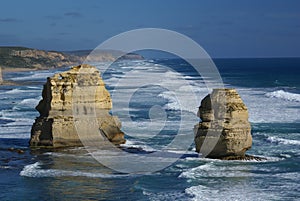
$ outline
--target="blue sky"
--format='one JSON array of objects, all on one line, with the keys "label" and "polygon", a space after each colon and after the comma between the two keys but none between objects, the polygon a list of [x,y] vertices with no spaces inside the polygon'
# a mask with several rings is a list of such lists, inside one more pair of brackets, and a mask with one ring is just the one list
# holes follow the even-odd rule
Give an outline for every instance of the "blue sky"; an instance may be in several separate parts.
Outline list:
[{"label": "blue sky", "polygon": [[238,0],[208,0],[204,1],[198,0],[150,0],[72,0],[53,0],[49,1],[33,0],[24,1],[11,0],[1,2],[0,13],[0,46],[23,46],[49,50],[67,50],[92,49],[107,39],[122,32],[140,28],[161,28],[173,30],[186,35],[196,41],[213,57],[300,57],[300,1],[294,0],[254,0],[250,1]]}]

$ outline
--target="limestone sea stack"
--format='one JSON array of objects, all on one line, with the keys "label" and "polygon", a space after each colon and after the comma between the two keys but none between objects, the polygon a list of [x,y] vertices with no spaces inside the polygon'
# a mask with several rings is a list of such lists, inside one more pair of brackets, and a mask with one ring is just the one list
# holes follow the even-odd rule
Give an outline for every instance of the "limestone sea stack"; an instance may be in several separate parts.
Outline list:
[{"label": "limestone sea stack", "polygon": [[240,96],[235,89],[214,89],[211,94],[207,95],[201,102],[198,112],[198,117],[200,117],[202,121],[200,123],[196,124],[194,128],[196,151],[201,153],[205,156],[210,158],[225,159],[244,159],[246,151],[251,148],[252,144],[251,127],[248,118],[248,111]]},{"label": "limestone sea stack", "polygon": [[[125,143],[124,134],[120,129],[122,125],[116,116],[112,116],[108,113],[112,108],[112,101],[98,70],[95,67],[85,64],[73,67],[68,71],[56,74],[52,77],[48,78],[42,93],[42,99],[39,103],[36,108],[39,111],[40,115],[35,121],[32,127],[30,143],[31,146],[47,146],[54,147],[77,146],[81,146],[82,144],[75,127],[73,106],[75,103],[81,105],[84,110],[83,112],[87,112],[87,110],[94,109],[97,113],[96,117],[97,126],[105,138],[115,144],[120,144]],[[84,86],[84,90],[80,91],[80,93],[75,93],[75,88],[79,86]],[[93,90],[94,94],[88,93],[89,89]],[[87,129],[90,125],[82,125]],[[90,123],[87,119],[86,124]],[[94,131],[86,131],[90,133]]]}]

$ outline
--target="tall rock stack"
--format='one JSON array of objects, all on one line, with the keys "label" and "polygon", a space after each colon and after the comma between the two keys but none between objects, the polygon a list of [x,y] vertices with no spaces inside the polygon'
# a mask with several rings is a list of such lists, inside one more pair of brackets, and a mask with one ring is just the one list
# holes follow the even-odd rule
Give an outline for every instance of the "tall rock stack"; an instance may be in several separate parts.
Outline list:
[{"label": "tall rock stack", "polygon": [[248,111],[240,96],[235,89],[214,89],[211,94],[207,95],[201,102],[198,112],[198,116],[203,120],[194,127],[196,151],[201,153],[205,156],[210,158],[227,159],[241,159],[245,158],[245,153],[252,145],[251,127],[248,118]]},{"label": "tall rock stack", "polygon": [[[31,146],[48,146],[53,147],[78,146],[82,145],[81,141],[82,139],[78,135],[75,123],[76,120],[74,116],[74,104],[78,104],[82,109],[83,116],[93,110],[98,114],[92,118],[96,118],[97,128],[102,131],[103,137],[115,144],[121,144],[125,142],[124,137],[124,133],[120,130],[121,124],[117,117],[109,115],[109,112],[112,108],[112,101],[98,70],[94,67],[86,64],[83,64],[72,68],[66,72],[55,74],[52,78],[47,78],[47,82],[44,86],[42,94],[43,99],[39,103],[36,108],[39,111],[40,115],[35,121],[32,127],[30,143]],[[87,125],[80,125],[81,127],[88,128],[92,123],[87,119],[85,123]],[[93,130],[85,129],[88,134],[87,138],[94,135]],[[85,86],[82,91],[76,92],[78,86]],[[91,97],[89,90],[93,92]]]}]

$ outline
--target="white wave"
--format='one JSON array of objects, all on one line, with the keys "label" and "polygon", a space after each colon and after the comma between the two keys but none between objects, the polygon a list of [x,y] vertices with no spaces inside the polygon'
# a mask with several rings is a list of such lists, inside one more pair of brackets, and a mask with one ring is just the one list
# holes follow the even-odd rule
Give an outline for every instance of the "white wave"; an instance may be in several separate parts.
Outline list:
[{"label": "white wave", "polygon": [[123,69],[131,69],[129,70],[133,69],[133,66],[119,66]]},{"label": "white wave", "polygon": [[17,118],[19,119],[14,119],[14,122],[10,122],[5,125],[7,126],[31,126],[33,124],[34,120],[34,118],[30,119],[31,118]]},{"label": "white wave", "polygon": [[268,97],[273,98],[277,98],[285,100],[290,101],[300,102],[300,94],[293,93],[287,92],[283,90],[276,90],[278,91],[269,92],[265,94]]},{"label": "white wave", "polygon": [[255,200],[257,201],[272,200],[278,200],[279,196],[275,194],[263,190],[265,189],[259,189],[259,187],[247,185],[239,184],[239,186],[216,186],[218,185],[211,186],[207,186],[203,185],[193,186],[186,189],[185,188],[185,193],[189,195],[190,196],[194,196],[192,200],[197,201],[201,200],[202,201],[220,201],[218,200],[226,201],[239,200],[248,201],[252,201],[254,197],[252,196],[255,195]]},{"label": "white wave", "polygon": [[4,94],[8,94],[11,95],[15,94],[28,93],[36,93],[36,94],[40,93],[40,90],[36,90],[32,89],[27,90],[15,88],[4,92]]},{"label": "white wave", "polygon": [[24,80],[25,81],[29,80],[44,79],[46,80],[47,77],[50,77],[54,75],[54,72],[50,72],[46,71],[46,72],[37,71],[35,72],[34,73],[30,75],[20,76],[12,78],[11,79],[11,80],[16,81],[20,81]]},{"label": "white wave", "polygon": [[14,169],[14,167],[12,166],[0,166],[0,169]]},{"label": "white wave", "polygon": [[19,106],[24,106],[29,108],[33,108],[37,106],[39,102],[42,98],[40,95],[39,97],[35,98],[23,99],[20,103],[16,104]]},{"label": "white wave", "polygon": [[184,79],[190,80],[199,79],[197,77],[193,76],[184,76]]},{"label": "white wave", "polygon": [[218,159],[213,159],[198,157],[188,157],[183,160],[188,161],[194,161],[198,163],[205,163],[196,167],[184,170],[179,176],[179,178],[185,178],[191,180],[196,180],[200,178],[209,178],[230,177],[234,178],[239,177],[262,177],[265,175],[253,173],[253,166],[247,164],[265,163],[276,162],[287,159],[286,158],[270,157],[262,156],[254,155],[258,157],[266,158],[266,160],[259,161],[255,160],[248,160],[250,161],[240,160],[226,161]]},{"label": "white wave", "polygon": [[20,108],[19,108],[15,106],[12,110],[4,110],[0,111],[0,119],[4,120],[13,121],[5,124],[6,125],[31,125],[34,120],[34,118],[32,118],[33,115],[36,116],[37,112],[33,111],[20,111]]},{"label": "white wave", "polygon": [[34,119],[26,118],[15,118],[1,117],[0,119],[7,120],[9,120],[13,122],[9,122],[4,125],[6,126],[24,126],[31,125],[34,121]]},{"label": "white wave", "polygon": [[296,140],[286,139],[273,136],[269,136],[267,139],[267,141],[271,142],[272,143],[276,143],[288,145],[300,145],[300,141]]},{"label": "white wave", "polygon": [[[21,134],[16,134],[17,131],[14,129],[15,130],[11,131],[11,134],[0,134],[0,138],[3,139],[29,139],[30,137],[30,132]],[[24,131],[24,127],[23,129],[20,131]]]},{"label": "white wave", "polygon": [[31,117],[33,116],[37,116],[30,112],[15,111],[9,110],[0,111],[0,119],[5,121],[6,119],[7,121],[8,122],[1,124],[0,133],[0,138],[11,138],[24,139],[28,139],[30,136],[31,125],[33,124],[34,120],[35,119]]},{"label": "white wave", "polygon": [[287,101],[283,99],[277,98],[269,98],[266,94],[270,89],[243,88],[242,88],[237,88],[238,91],[241,97],[248,109],[249,113],[249,118],[250,122],[257,123],[279,123],[300,122],[300,115],[299,102],[291,101]]},{"label": "white wave", "polygon": [[13,89],[8,91],[4,92],[7,94],[17,94],[27,92],[27,90]]},{"label": "white wave", "polygon": [[[27,115],[31,115],[36,111],[31,107],[26,107],[25,108],[29,109],[33,109],[31,110],[25,110],[27,111],[23,110],[21,111],[20,112],[21,108],[22,105],[15,104],[17,105],[14,106],[10,109],[5,109],[0,111],[0,116],[4,118],[13,118],[11,119],[20,118],[27,117]],[[22,107],[23,109],[24,107]]]},{"label": "white wave", "polygon": [[91,172],[75,171],[68,170],[50,169],[42,169],[41,167],[42,163],[38,162],[36,162],[36,163],[28,165],[26,165],[20,173],[20,176],[29,177],[62,177],[66,176],[79,177],[83,177],[102,178],[114,178],[127,177],[130,175],[122,174],[111,174],[95,173]]},{"label": "white wave", "polygon": [[[200,104],[200,100],[201,100],[208,94],[208,90],[204,85],[200,86],[195,86],[191,85],[183,86],[185,85],[181,86],[177,89],[176,94],[174,92],[170,91],[166,91],[159,94],[159,97],[161,97],[167,100],[169,102],[165,105],[165,109],[175,110],[182,111],[180,110],[191,112],[197,115],[198,107]],[[192,99],[194,99],[195,100],[191,102],[197,102],[194,104],[190,104]]]},{"label": "white wave", "polygon": [[280,156],[286,158],[291,158],[292,156],[288,154],[285,154],[281,153]]},{"label": "white wave", "polygon": [[109,86],[113,87],[117,85],[120,79],[121,78],[119,78],[116,76],[105,80],[105,84]]},{"label": "white wave", "polygon": [[195,155],[195,157],[196,157],[198,153],[194,152],[196,151],[181,150],[177,150],[167,149],[169,150],[165,150],[170,153],[181,154],[181,155],[186,154]]},{"label": "white wave", "polygon": [[27,86],[28,89],[41,89],[41,87],[33,86]]},{"label": "white wave", "polygon": [[128,148],[133,148],[142,149],[142,150],[150,152],[157,151],[157,150],[151,147],[140,143],[141,142],[130,140],[126,140],[126,143],[121,145],[121,147]]},{"label": "white wave", "polygon": [[196,179],[206,177],[230,177],[234,178],[235,177],[247,177],[256,176],[255,174],[250,171],[251,170],[249,166],[241,165],[235,165],[237,166],[221,164],[217,165],[212,162],[209,163],[206,163],[197,167],[188,170],[183,172],[179,175],[179,178]]}]

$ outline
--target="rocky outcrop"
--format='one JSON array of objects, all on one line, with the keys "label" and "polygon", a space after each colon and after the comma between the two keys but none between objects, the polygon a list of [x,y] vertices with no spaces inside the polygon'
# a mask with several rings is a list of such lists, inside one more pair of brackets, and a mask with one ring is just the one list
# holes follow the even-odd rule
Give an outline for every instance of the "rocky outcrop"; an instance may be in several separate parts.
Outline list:
[{"label": "rocky outcrop", "polygon": [[75,56],[66,54],[61,52],[39,50],[30,48],[20,47],[0,47],[0,65],[6,68],[26,68],[34,70],[35,69],[46,69],[73,65],[81,62],[80,58]]},{"label": "rocky outcrop", "polygon": [[[42,94],[43,99],[39,103],[36,108],[39,111],[40,115],[32,126],[30,144],[32,146],[50,146],[54,147],[71,146],[77,146],[81,144],[74,122],[74,113],[73,108],[74,104],[79,104],[84,108],[82,112],[87,114],[91,109],[95,110],[97,114],[95,118],[98,126],[105,138],[115,144],[120,144],[125,142],[124,137],[124,133],[120,130],[121,124],[116,116],[110,116],[109,112],[112,108],[112,101],[98,70],[94,67],[89,65],[84,64],[72,68],[68,71],[56,74],[52,78],[47,78],[47,82],[44,86]],[[76,94],[75,91],[80,85],[83,90]],[[87,119],[85,127],[88,128],[89,121]],[[93,94],[88,93],[88,90],[92,90]]]},{"label": "rocky outcrop", "polygon": [[228,159],[240,159],[246,157],[245,153],[252,145],[251,127],[248,118],[248,111],[240,96],[235,89],[214,89],[211,94],[207,95],[201,102],[198,112],[198,117],[200,117],[202,121],[195,126],[194,130],[195,138],[196,151],[201,153],[205,156],[211,158]]},{"label": "rocky outcrop", "polygon": [[[67,52],[49,51],[35,49],[23,47],[0,47],[0,65],[6,68],[27,68],[32,70],[39,69],[45,69],[63,67],[71,66],[80,64],[84,62],[95,62],[112,61],[116,60],[120,56],[125,53],[119,51],[103,50],[93,50],[71,51]],[[143,57],[136,54],[130,53],[120,58],[121,59],[143,59]]]}]

